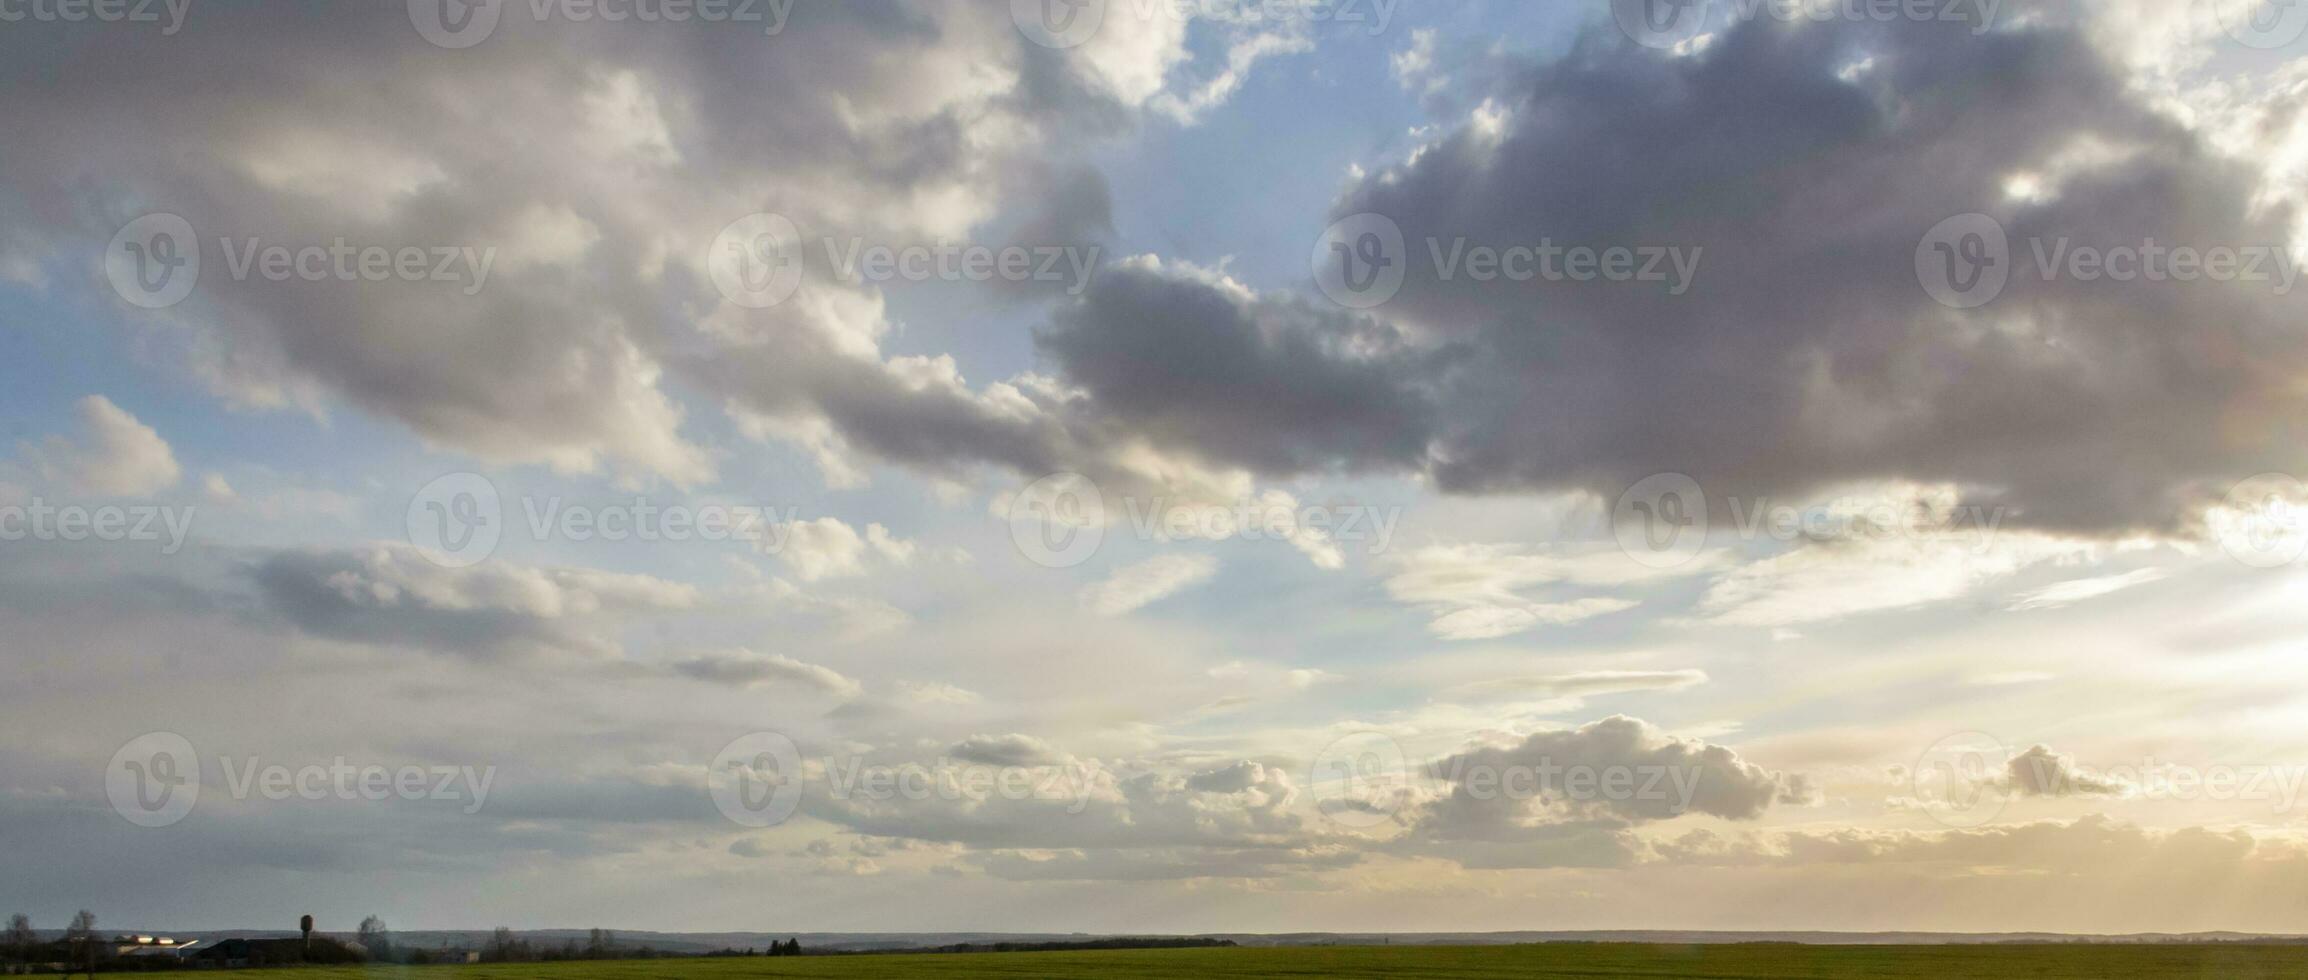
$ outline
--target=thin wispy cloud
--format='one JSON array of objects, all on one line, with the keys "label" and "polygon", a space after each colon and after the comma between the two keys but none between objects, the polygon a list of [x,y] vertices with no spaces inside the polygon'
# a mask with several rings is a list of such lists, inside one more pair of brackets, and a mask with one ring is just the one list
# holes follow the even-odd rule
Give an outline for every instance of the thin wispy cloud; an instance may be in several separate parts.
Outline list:
[{"label": "thin wispy cloud", "polygon": [[1203,555],[1164,555],[1119,569],[1109,578],[1084,588],[1079,596],[1083,606],[1099,616],[1121,616],[1141,609],[1207,581],[1218,573],[1218,559]]}]

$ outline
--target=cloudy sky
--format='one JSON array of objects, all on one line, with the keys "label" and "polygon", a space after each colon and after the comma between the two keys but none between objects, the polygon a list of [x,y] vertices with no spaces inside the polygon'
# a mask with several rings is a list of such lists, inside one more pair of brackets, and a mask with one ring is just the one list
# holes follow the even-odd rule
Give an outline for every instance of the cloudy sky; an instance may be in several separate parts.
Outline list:
[{"label": "cloudy sky", "polygon": [[1464,0],[640,3],[139,4],[109,9],[0,3],[0,720],[0,911],[180,930],[385,917],[399,928],[1220,931],[1636,928],[2299,931],[2308,889],[2308,530],[2308,292],[2293,292],[2308,231],[2308,9],[2236,0],[1931,0],[1922,4]]}]

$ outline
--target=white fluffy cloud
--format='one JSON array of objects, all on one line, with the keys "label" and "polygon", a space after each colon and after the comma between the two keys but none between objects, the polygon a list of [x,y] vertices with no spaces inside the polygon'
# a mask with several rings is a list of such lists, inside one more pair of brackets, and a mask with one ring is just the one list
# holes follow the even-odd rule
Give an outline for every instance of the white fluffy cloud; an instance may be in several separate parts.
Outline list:
[{"label": "white fluffy cloud", "polygon": [[1046,766],[1060,761],[1060,754],[1044,741],[1022,734],[1010,734],[1001,736],[983,735],[970,737],[954,745],[950,750],[952,757],[966,762],[997,766]]},{"label": "white fluffy cloud", "polygon": [[768,529],[771,553],[805,581],[862,576],[878,564],[901,567],[913,562],[919,549],[916,543],[896,537],[880,524],[869,524],[864,535],[837,518],[828,517],[807,521],[796,521]]},{"label": "white fluffy cloud", "polygon": [[120,497],[146,497],[175,486],[183,474],[170,445],[157,432],[103,396],[91,394],[77,404],[82,430],[78,440],[54,435],[38,446],[23,446],[23,453],[36,464],[43,476],[78,493]]}]

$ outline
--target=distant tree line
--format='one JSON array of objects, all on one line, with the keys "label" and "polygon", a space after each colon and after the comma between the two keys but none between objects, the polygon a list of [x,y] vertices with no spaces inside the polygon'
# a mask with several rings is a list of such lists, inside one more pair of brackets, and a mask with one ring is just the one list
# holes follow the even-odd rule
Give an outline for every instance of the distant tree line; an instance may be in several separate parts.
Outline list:
[{"label": "distant tree line", "polygon": [[[19,975],[37,973],[82,973],[168,970],[197,966],[391,963],[417,965],[466,962],[467,952],[426,948],[397,941],[383,919],[372,914],[361,922],[351,942],[315,933],[312,916],[301,917],[296,939],[224,939],[188,948],[185,956],[118,956],[119,941],[97,934],[95,914],[82,909],[62,933],[43,938],[26,914],[13,914],[0,938],[0,973]],[[581,945],[574,937],[557,946],[535,944],[500,926],[477,955],[485,963],[526,963],[577,960],[651,959],[687,955],[643,946],[622,946],[613,930],[592,928]],[[772,943],[766,952],[723,950],[706,956],[803,956],[798,938]]]},{"label": "distant tree line", "polygon": [[557,946],[535,944],[516,935],[508,927],[498,927],[479,954],[483,963],[517,963],[625,959],[654,959],[680,956],[685,954],[658,950],[646,944],[634,948],[620,945],[613,931],[599,928],[591,929],[583,946],[573,938]]},{"label": "distant tree line", "polygon": [[96,915],[85,909],[76,913],[59,939],[43,940],[32,925],[28,915],[20,913],[12,915],[3,938],[8,973],[23,974],[56,969],[68,974],[87,973],[92,976],[97,969],[113,958],[112,944],[102,941],[96,931]]},{"label": "distant tree line", "polygon": [[797,937],[781,942],[773,941],[766,952],[758,952],[752,948],[742,950],[727,948],[709,953],[703,955],[711,957],[791,956],[804,955]]}]

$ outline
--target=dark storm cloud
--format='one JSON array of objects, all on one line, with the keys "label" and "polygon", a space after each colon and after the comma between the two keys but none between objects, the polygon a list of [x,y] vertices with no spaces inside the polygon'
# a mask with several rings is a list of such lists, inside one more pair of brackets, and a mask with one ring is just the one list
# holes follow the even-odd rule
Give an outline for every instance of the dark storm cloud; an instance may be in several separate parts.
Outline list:
[{"label": "dark storm cloud", "polygon": [[1407,349],[1393,328],[1375,319],[1345,315],[1298,299],[1257,299],[1197,275],[1175,276],[1142,262],[1106,269],[1084,302],[1062,311],[1040,340],[1071,381],[1086,387],[1094,398],[1083,410],[1115,426],[1174,446],[1189,447],[1219,461],[1263,472],[1298,472],[1344,462],[1354,468],[1421,466],[1434,411],[1419,382],[1423,358]]},{"label": "dark storm cloud", "polygon": [[[1385,214],[1403,230],[1409,278],[1378,314],[1415,339],[1417,354],[1368,320],[1335,316],[1284,321],[1276,306],[1189,276],[1117,275],[1060,319],[1043,344],[1118,424],[1217,459],[1271,472],[1372,467],[1427,473],[1447,492],[1587,490],[1613,496],[1655,472],[1693,475],[1715,499],[1798,493],[1861,478],[1949,482],[2011,509],[2013,523],[2100,533],[2185,529],[2199,506],[2242,477],[2301,466],[2302,299],[2264,283],[2046,280],[2035,272],[2031,241],[2247,247],[2289,242],[2290,211],[2255,203],[2256,174],[2151,107],[2079,32],[2047,16],[2029,27],[1974,34],[1969,25],[1748,22],[1683,58],[1596,36],[1559,60],[1531,65],[1469,124],[1346,191],[1333,215]],[[1444,278],[1435,257],[1458,246],[1533,246],[1672,247],[1699,259],[1686,293],[1660,283]],[[2008,228],[2016,274],[1997,302],[1968,312],[1939,305],[1918,282],[1917,246],[1943,218],[1988,213]],[[2035,175],[2046,195],[2010,194],[2019,176]]]}]

